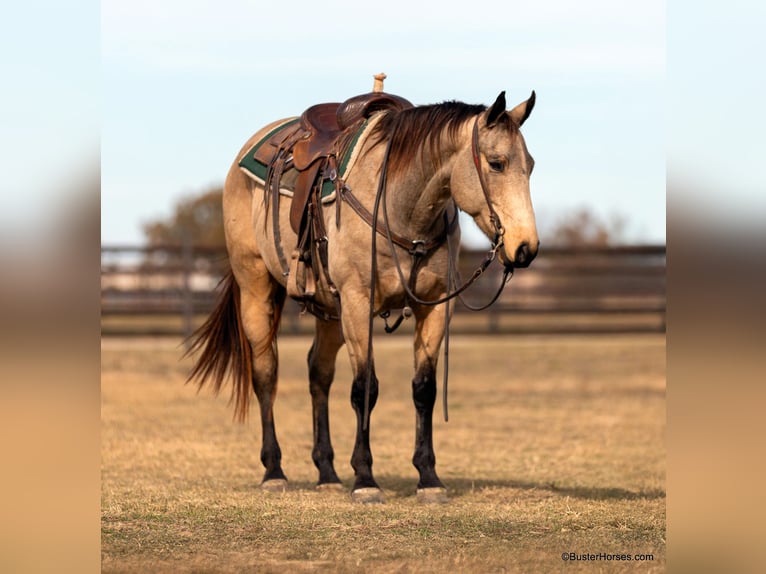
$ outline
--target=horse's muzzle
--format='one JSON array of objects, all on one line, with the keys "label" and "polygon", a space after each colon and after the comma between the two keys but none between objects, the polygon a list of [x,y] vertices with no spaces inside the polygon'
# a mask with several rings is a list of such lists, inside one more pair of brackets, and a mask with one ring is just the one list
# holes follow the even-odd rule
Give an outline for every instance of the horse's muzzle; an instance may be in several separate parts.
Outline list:
[{"label": "horse's muzzle", "polygon": [[533,251],[527,242],[524,242],[517,248],[512,265],[513,267],[522,268],[528,267],[537,255],[537,246]]}]

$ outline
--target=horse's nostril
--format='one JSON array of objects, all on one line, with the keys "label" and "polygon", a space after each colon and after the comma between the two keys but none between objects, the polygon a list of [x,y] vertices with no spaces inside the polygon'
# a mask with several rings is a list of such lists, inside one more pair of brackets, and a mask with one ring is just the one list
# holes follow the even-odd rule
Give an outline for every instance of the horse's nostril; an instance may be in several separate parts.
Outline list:
[{"label": "horse's nostril", "polygon": [[536,255],[531,252],[528,242],[523,242],[517,249],[515,255],[515,265],[521,267],[525,267],[529,265]]},{"label": "horse's nostril", "polygon": [[529,255],[529,247],[528,243],[524,242],[518,248],[516,254],[516,259],[518,263],[524,263]]}]

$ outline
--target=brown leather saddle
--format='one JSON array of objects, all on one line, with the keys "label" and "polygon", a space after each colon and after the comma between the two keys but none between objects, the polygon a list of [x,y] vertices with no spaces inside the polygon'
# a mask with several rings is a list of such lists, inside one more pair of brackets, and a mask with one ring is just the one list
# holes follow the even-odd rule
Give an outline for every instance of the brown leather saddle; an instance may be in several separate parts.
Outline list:
[{"label": "brown leather saddle", "polygon": [[291,168],[298,172],[294,185],[290,216],[291,227],[299,235],[308,207],[311,191],[325,179],[337,176],[331,173],[338,151],[336,143],[347,131],[357,128],[363,120],[367,119],[375,112],[390,109],[400,110],[412,107],[411,103],[402,97],[382,92],[370,92],[349,99],[342,103],[325,103],[312,106],[305,110],[297,123],[289,125],[275,133],[261,145],[255,155],[255,159],[268,167],[267,186],[270,182],[275,190],[279,189],[279,182],[284,172]]},{"label": "brown leather saddle", "polygon": [[[324,221],[321,215],[322,192],[326,182],[331,182],[329,188],[337,192],[344,186],[339,167],[342,143],[357,135],[364,121],[376,112],[389,109],[400,110],[413,107],[407,99],[379,91],[375,91],[350,98],[342,103],[327,103],[310,106],[297,121],[290,121],[267,137],[254,152],[253,159],[267,167],[264,183],[264,200],[270,204],[273,238],[283,274],[287,279],[287,292],[293,298],[301,302],[306,310],[324,319],[338,319],[337,315],[320,306],[314,299],[322,272],[338,306],[337,292],[327,274],[327,239]],[[288,262],[283,250],[279,222],[280,188],[292,187],[293,196],[290,211],[290,225],[299,238]]]}]

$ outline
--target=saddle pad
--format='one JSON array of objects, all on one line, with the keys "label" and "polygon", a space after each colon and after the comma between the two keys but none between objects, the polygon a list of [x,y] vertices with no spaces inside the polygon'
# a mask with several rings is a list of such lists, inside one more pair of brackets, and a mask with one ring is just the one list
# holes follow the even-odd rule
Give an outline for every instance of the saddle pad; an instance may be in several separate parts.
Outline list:
[{"label": "saddle pad", "polygon": [[[263,185],[268,171],[268,166],[255,158],[256,153],[263,143],[279,131],[285,129],[299,121],[298,117],[277,126],[252,146],[244,155],[238,164],[241,170],[258,183]],[[356,132],[346,152],[341,159],[338,169],[340,178],[345,178],[347,172],[353,163],[351,160],[354,155],[355,148],[362,134],[369,125],[367,119]],[[335,187],[332,181],[327,180],[323,181],[321,197],[324,203],[328,203],[335,199],[334,195]],[[285,170],[283,177],[283,183],[290,181],[294,182],[296,177],[288,177],[295,169]],[[286,188],[280,188],[281,194],[292,197],[292,189]]]}]

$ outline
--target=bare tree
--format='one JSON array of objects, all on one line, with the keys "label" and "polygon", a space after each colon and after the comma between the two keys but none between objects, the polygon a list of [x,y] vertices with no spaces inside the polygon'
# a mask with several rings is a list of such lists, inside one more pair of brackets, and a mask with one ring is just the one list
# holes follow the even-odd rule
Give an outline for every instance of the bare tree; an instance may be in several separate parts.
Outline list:
[{"label": "bare tree", "polygon": [[547,244],[568,247],[604,247],[617,245],[623,243],[627,221],[625,217],[615,214],[606,221],[587,208],[580,208],[579,210],[569,213],[559,219],[548,234]]},{"label": "bare tree", "polygon": [[222,187],[214,187],[198,195],[186,196],[178,201],[170,218],[151,221],[143,224],[143,230],[149,245],[180,245],[188,241],[196,244],[214,247],[223,247],[225,243],[223,223],[222,204]]}]

